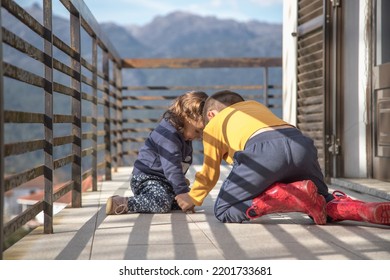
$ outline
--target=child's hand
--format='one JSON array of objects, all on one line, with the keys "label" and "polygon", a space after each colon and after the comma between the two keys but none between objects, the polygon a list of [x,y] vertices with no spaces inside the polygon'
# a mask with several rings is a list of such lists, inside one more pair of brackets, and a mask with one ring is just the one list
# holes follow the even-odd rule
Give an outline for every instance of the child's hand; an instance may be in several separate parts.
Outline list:
[{"label": "child's hand", "polygon": [[193,212],[194,212],[194,208],[195,206],[192,201],[188,193],[183,193],[176,196],[175,199],[177,202],[179,206],[182,210],[183,212],[187,212],[189,210]]}]

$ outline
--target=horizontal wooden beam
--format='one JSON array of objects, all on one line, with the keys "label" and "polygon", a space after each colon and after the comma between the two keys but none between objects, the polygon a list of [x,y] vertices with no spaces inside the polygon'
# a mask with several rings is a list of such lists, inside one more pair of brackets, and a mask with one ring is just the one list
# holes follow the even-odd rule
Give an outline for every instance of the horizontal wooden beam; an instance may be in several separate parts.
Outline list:
[{"label": "horizontal wooden beam", "polygon": [[140,59],[136,59],[130,58],[122,60],[122,68],[146,69],[161,68],[246,68],[269,67],[282,67],[282,59],[279,57],[251,58],[246,58],[160,58]]},{"label": "horizontal wooden beam", "polygon": [[[262,90],[264,89],[264,85],[212,85],[208,86],[126,86],[122,87],[122,90],[132,90],[137,91],[135,90],[141,91],[152,90],[150,91],[157,90],[159,91],[164,90],[176,90],[185,91],[198,90],[203,91],[207,89],[216,90]],[[269,84],[268,88],[276,88],[276,86],[270,85]],[[138,98],[138,96],[133,96],[134,100]],[[172,99],[176,97],[176,96],[172,97],[171,95]],[[166,99],[168,98],[163,98]]]}]

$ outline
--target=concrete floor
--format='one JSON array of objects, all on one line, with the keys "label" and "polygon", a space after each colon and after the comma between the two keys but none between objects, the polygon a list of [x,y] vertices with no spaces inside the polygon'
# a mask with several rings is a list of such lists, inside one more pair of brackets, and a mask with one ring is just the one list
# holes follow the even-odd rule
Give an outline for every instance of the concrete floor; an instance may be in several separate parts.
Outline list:
[{"label": "concrete floor", "polygon": [[[4,252],[3,260],[390,260],[390,226],[375,225],[359,222],[347,221],[319,226],[314,224],[308,216],[302,213],[274,214],[264,216],[251,222],[240,224],[222,224],[213,216],[213,204],[222,181],[229,172],[229,168],[224,168],[218,184],[206,199],[203,206],[196,208],[196,214],[187,214],[177,211],[166,214],[133,214],[113,216],[105,216],[105,204],[108,197],[114,194],[131,195],[129,185],[130,167],[123,167],[113,174],[113,180],[99,183],[98,192],[83,192],[83,208],[66,208],[55,216],[54,234],[43,234],[43,228],[39,227]],[[330,187],[340,189],[352,196],[367,201],[383,201],[390,193],[390,184],[385,183],[373,190],[370,186],[370,181],[362,183],[350,180],[336,180]],[[195,166],[190,169],[189,178],[193,178],[193,174],[201,167]],[[352,191],[355,187],[359,192]]]}]

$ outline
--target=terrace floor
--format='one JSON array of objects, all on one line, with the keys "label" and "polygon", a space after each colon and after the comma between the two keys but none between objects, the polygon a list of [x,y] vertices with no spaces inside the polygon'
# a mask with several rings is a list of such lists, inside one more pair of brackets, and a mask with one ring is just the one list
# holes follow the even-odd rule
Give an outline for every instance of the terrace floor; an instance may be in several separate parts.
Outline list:
[{"label": "terrace floor", "polygon": [[[113,194],[130,195],[129,182],[131,167],[123,167],[113,174],[113,180],[100,182],[96,192],[87,191],[83,193],[83,208],[65,208],[54,217],[54,234],[43,234],[43,227],[38,227],[3,253],[4,260],[175,260],[298,260],[390,260],[390,226],[373,225],[359,222],[347,221],[320,226],[314,224],[308,216],[300,213],[274,214],[264,216],[254,221],[241,224],[222,224],[213,216],[213,204],[223,179],[230,170],[224,166],[220,180],[215,188],[206,199],[203,206],[197,208],[195,214],[186,214],[179,211],[166,214],[134,214],[111,216],[105,214],[106,199]],[[371,180],[353,180],[340,179],[332,181],[331,189],[337,188],[358,199],[369,201],[381,201],[390,200],[390,184]],[[192,178],[199,166],[193,166],[188,177]]]}]

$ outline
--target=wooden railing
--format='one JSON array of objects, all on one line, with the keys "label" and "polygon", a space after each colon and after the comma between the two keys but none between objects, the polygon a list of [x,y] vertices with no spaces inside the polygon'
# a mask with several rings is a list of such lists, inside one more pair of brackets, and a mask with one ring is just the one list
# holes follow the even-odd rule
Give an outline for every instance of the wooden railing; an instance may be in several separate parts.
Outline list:
[{"label": "wooden railing", "polygon": [[[183,70],[216,69],[240,69],[244,68],[248,69],[252,68],[258,71],[258,80],[263,83],[248,85],[243,84],[205,85],[169,85],[147,86],[124,85],[122,88],[122,101],[131,101],[130,105],[121,106],[123,115],[132,117],[124,117],[122,133],[125,135],[122,139],[123,147],[122,157],[126,164],[132,164],[136,158],[137,152],[147,136],[147,135],[154,127],[161,113],[167,106],[177,95],[186,91],[195,90],[200,90],[208,93],[217,91],[227,89],[239,92],[247,99],[254,99],[259,101],[266,105],[273,110],[281,117],[282,115],[282,104],[281,83],[275,84],[270,84],[269,72],[272,71],[273,77],[281,77],[282,70],[281,67],[281,58],[269,58],[169,58],[147,59],[123,59],[122,66],[122,72],[131,71],[136,71],[143,68],[144,72],[160,69],[168,72],[177,69]],[[195,163],[201,164],[203,160],[201,143],[195,141],[194,146],[194,157]],[[150,105],[157,102],[165,105]],[[126,133],[131,133],[131,137],[126,137]],[[222,70],[220,75],[225,75]],[[154,114],[147,112],[154,111]],[[149,115],[149,119],[144,117]],[[140,122],[143,126],[139,127]]]},{"label": "wooden railing", "polygon": [[[41,20],[35,18],[12,0],[0,0],[3,12],[0,16],[1,29],[0,39],[3,43],[0,47],[0,195],[0,260],[5,249],[5,241],[42,211],[44,215],[43,233],[53,233],[54,203],[70,194],[69,207],[82,207],[83,183],[96,192],[98,179],[110,180],[112,172],[118,166],[132,164],[139,148],[158,120],[161,113],[177,95],[189,90],[215,91],[225,89],[248,92],[244,97],[258,100],[281,113],[281,84],[270,84],[269,69],[276,69],[281,73],[281,58],[133,59],[122,59],[101,30],[95,19],[82,1],[72,0],[60,0],[69,13],[69,34],[56,34],[53,19],[52,0],[43,0],[43,14]],[[221,68],[258,68],[262,83],[254,85],[174,85],[149,86],[128,84],[122,85],[123,72],[139,69],[182,69]],[[42,197],[31,206],[12,217],[7,212],[6,197],[25,185],[37,180],[42,188]],[[22,26],[28,32],[39,38],[39,45],[29,41],[16,31],[10,20]],[[200,143],[195,148],[201,162],[202,148]],[[11,104],[15,100],[21,100],[20,108]],[[37,101],[31,101],[34,94]],[[12,60],[15,54],[18,59]]]},{"label": "wooden railing", "polygon": [[[64,7],[69,11],[70,21],[69,34],[55,34],[55,28],[52,24],[52,0],[43,0],[43,13],[41,22],[28,13],[14,2],[9,0],[1,0],[1,5],[8,19],[1,18],[2,26],[1,35],[3,43],[1,83],[1,175],[0,179],[1,191],[0,209],[2,230],[0,234],[1,252],[3,252],[4,240],[42,211],[44,212],[44,233],[53,233],[53,203],[71,191],[71,207],[82,207],[82,183],[87,177],[92,177],[92,189],[96,190],[99,170],[103,170],[102,174],[108,181],[111,177],[112,162],[117,160],[117,151],[111,149],[117,145],[118,140],[110,127],[111,123],[120,123],[120,114],[112,115],[120,109],[121,80],[120,82],[121,61],[115,50],[101,32],[98,24],[82,1],[62,0]],[[42,199],[9,221],[5,216],[5,196],[20,186],[41,177],[44,190]],[[12,98],[28,99],[10,85],[18,85],[24,83],[41,98],[43,106],[41,112],[34,107],[29,111],[18,111],[8,110],[6,102]],[[29,139],[24,141],[12,142],[6,136],[26,125],[41,132],[38,139]],[[17,23],[28,32],[34,33],[39,39],[41,46],[37,46],[23,38],[12,29],[16,26],[7,26],[10,21]],[[7,165],[15,162],[13,158],[19,158],[25,163],[26,154],[36,155],[30,164],[21,165],[20,170],[8,170]],[[65,173],[69,175],[54,192],[54,178],[59,176],[55,172]],[[26,70],[15,64],[19,61],[29,61],[23,65],[36,65],[33,69]],[[10,62],[5,53],[18,55],[21,60]],[[88,35],[89,43],[81,44],[81,33]],[[67,112],[56,113],[53,108],[67,108]],[[59,128],[61,134],[56,136],[57,128],[62,126],[66,128]],[[62,154],[55,158],[55,153],[60,149]],[[89,57],[83,57],[83,53],[93,54]],[[64,37],[70,38],[68,42],[64,41]]]}]

